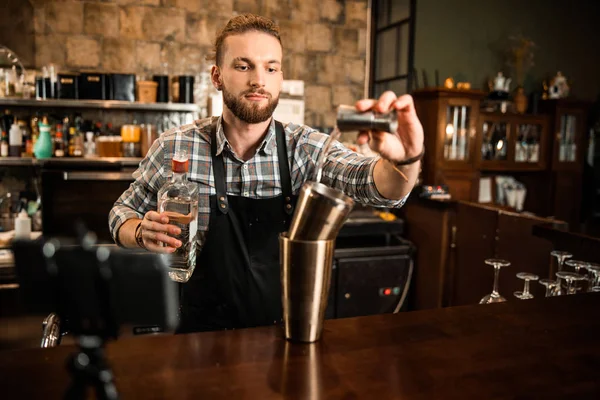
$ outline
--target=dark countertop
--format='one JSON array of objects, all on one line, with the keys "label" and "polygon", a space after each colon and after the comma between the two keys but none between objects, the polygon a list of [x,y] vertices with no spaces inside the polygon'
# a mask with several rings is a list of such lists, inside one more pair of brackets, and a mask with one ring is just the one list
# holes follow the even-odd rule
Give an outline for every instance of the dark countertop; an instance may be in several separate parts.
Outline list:
[{"label": "dark countertop", "polygon": [[[345,399],[440,399],[597,398],[600,391],[600,322],[597,317],[600,304],[600,293],[576,295],[523,301],[513,300],[502,304],[470,306],[326,321],[323,340],[311,345],[289,343],[282,338],[281,328],[273,327],[182,335],[164,335],[126,338],[110,344],[107,353],[116,378],[116,385],[122,398],[159,399],[241,398],[264,399],[278,398]],[[0,386],[4,398],[61,398],[69,382],[64,366],[66,358],[75,348],[66,346],[50,349],[37,349],[0,352]]]}]

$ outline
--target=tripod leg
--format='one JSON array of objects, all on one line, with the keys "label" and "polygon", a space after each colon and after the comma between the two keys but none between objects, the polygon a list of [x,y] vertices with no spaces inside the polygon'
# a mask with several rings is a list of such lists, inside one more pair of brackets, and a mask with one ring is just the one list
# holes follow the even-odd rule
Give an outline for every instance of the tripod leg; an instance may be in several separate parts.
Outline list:
[{"label": "tripod leg", "polygon": [[89,381],[87,369],[89,367],[82,365],[88,357],[83,351],[70,356],[68,363],[68,369],[72,377],[72,381],[64,397],[65,400],[80,400],[86,398],[86,392]]}]

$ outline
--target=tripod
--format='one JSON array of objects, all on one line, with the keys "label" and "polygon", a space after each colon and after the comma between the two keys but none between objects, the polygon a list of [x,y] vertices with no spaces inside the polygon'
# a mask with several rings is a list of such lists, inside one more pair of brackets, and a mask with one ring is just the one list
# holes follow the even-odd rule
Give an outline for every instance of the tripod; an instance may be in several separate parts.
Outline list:
[{"label": "tripod", "polygon": [[82,335],[79,339],[79,352],[73,354],[69,359],[67,368],[73,379],[71,384],[64,397],[67,400],[78,400],[86,398],[86,391],[89,386],[93,387],[96,393],[95,398],[99,400],[117,400],[119,397],[113,379],[113,374],[104,357],[104,340],[98,336],[90,336]]}]

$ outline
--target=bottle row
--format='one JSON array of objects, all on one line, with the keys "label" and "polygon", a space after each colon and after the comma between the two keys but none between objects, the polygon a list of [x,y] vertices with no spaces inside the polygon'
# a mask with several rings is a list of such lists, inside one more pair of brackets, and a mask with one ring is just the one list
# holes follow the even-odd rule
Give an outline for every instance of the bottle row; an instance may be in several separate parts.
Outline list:
[{"label": "bottle row", "polygon": [[55,157],[143,157],[158,136],[156,126],[149,124],[126,124],[117,129],[109,122],[105,124],[98,121],[86,120],[79,114],[70,114],[58,116],[39,113],[17,119],[8,109],[0,118],[0,157],[35,157],[39,159]]}]

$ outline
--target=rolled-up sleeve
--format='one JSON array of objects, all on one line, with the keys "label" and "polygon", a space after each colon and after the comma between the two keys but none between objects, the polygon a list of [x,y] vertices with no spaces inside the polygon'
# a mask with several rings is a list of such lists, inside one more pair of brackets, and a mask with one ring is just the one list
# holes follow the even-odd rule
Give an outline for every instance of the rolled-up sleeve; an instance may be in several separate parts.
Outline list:
[{"label": "rolled-up sleeve", "polygon": [[130,186],[115,202],[109,214],[109,229],[114,241],[118,244],[118,232],[123,223],[128,220],[134,218],[142,218],[148,211],[157,209],[157,194],[167,178],[167,170],[164,165],[164,147],[162,137],[154,142],[147,155],[140,163],[133,175],[134,181]]},{"label": "rolled-up sleeve", "polygon": [[[408,195],[401,199],[387,199],[379,193],[374,180],[374,168],[380,157],[367,157],[350,150],[339,142],[335,141],[330,148],[323,168],[322,183],[340,190],[357,202],[375,207],[398,208],[402,207],[407,200]],[[306,169],[308,173],[314,175],[317,160],[320,153],[323,149],[325,143],[329,136],[320,132],[313,131],[306,134],[302,141],[306,156],[309,164]]]}]

